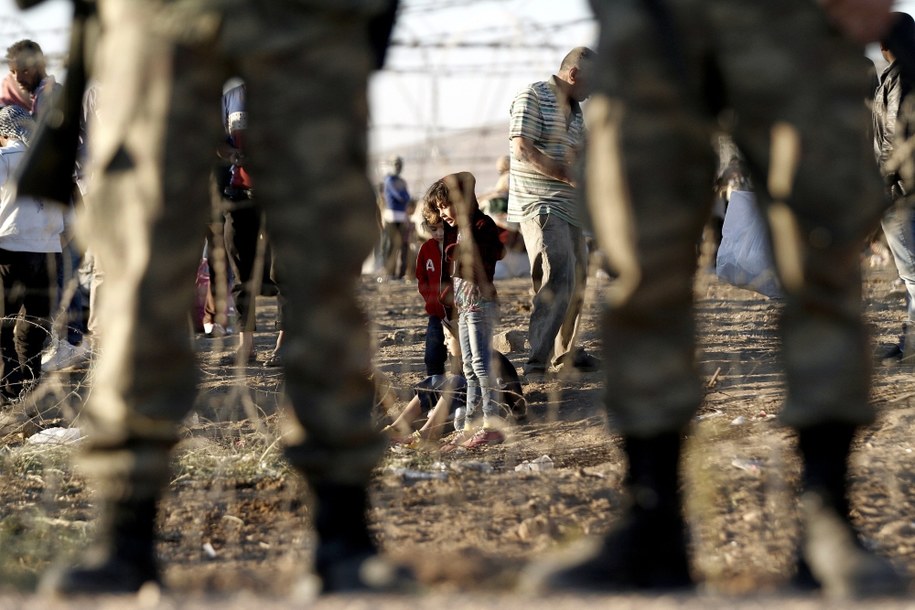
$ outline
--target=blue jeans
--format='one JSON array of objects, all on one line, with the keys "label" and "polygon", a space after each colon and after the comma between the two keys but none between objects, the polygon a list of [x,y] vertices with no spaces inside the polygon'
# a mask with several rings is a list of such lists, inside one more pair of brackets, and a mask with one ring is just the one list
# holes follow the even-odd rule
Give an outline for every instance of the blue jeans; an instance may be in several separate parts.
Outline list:
[{"label": "blue jeans", "polygon": [[445,343],[445,336],[442,321],[440,317],[429,315],[425,338],[425,345],[424,360],[427,376],[442,375],[445,373],[445,364],[447,360],[447,349]]},{"label": "blue jeans", "polygon": [[911,203],[907,198],[903,198],[896,201],[893,206],[884,214],[881,222],[888,246],[893,256],[899,276],[905,284],[907,308],[907,322],[915,321],[915,228],[913,224],[914,217]]},{"label": "blue jeans", "polygon": [[493,301],[483,301],[475,308],[468,310],[461,309],[458,319],[459,339],[461,345],[464,375],[466,379],[466,404],[465,427],[469,425],[477,407],[481,406],[484,417],[498,416],[498,406],[493,399],[493,389],[491,372],[492,340],[493,331],[498,313],[498,305]]}]

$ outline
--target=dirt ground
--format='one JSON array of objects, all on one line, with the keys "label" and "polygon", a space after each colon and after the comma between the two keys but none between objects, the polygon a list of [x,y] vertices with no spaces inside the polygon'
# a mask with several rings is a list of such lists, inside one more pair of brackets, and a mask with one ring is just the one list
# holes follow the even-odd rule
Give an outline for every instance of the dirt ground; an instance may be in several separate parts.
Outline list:
[{"label": "dirt ground", "polygon": [[[441,607],[434,600],[449,600],[465,607],[583,607],[588,599],[535,603],[510,596],[523,566],[582,537],[606,532],[621,508],[622,457],[617,436],[609,432],[601,406],[602,374],[590,373],[525,384],[529,421],[512,429],[506,444],[469,452],[447,454],[392,447],[379,467],[373,486],[371,519],[383,550],[414,567],[428,594],[419,607]],[[694,571],[704,590],[732,601],[700,602],[702,607],[756,607],[744,594],[780,596],[791,576],[797,527],[794,489],[799,474],[792,433],[776,421],[784,391],[777,358],[778,302],[720,283],[710,274],[700,273],[695,284],[706,399],[690,434],[684,468]],[[278,369],[248,366],[242,376],[230,366],[233,341],[195,338],[201,376],[200,400],[183,433],[174,477],[160,518],[158,550],[172,602],[183,608],[214,599],[294,598],[309,564],[312,545],[306,486],[278,457],[277,431],[282,423],[282,378]],[[78,422],[79,404],[92,390],[92,371],[49,375],[33,401],[0,414],[0,607],[45,607],[29,595],[46,566],[83,548],[91,538],[95,508],[90,486],[68,465],[72,448],[38,448],[25,440],[40,430]],[[876,363],[873,396],[880,418],[857,438],[852,463],[854,516],[867,542],[911,574],[915,571],[915,469],[912,428],[915,417],[914,367]],[[412,385],[423,377],[423,310],[414,284],[365,278],[359,291],[372,318],[377,367],[389,379],[402,407]],[[894,341],[903,317],[903,294],[893,288],[893,268],[864,261],[867,317],[876,343]],[[500,281],[501,323],[497,331],[525,331],[529,310],[528,279]],[[607,348],[598,339],[597,314],[608,279],[592,276],[582,327],[581,342],[597,356]],[[256,343],[262,361],[275,340],[275,300],[261,298]],[[618,607],[700,607],[697,602],[616,598]],[[777,601],[778,607],[816,607],[816,601],[799,599]],[[520,371],[526,353],[516,350],[507,354]],[[552,466],[534,471],[524,465],[540,458]],[[388,605],[375,601],[364,607],[400,607],[403,600]]]}]

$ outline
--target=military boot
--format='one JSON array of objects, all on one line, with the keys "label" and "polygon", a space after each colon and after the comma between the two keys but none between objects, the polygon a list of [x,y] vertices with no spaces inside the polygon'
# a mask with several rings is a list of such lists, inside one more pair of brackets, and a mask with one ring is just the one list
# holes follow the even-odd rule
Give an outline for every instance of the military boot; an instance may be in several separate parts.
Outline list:
[{"label": "military boot", "polygon": [[846,490],[847,462],[855,427],[844,424],[826,424],[800,430],[798,434],[799,446],[804,462],[803,489],[800,499],[800,513],[802,537],[801,556],[796,583],[822,589],[825,596],[837,598],[856,598],[904,594],[907,588],[907,580],[889,562],[864,547],[849,519],[849,507]]},{"label": "military boot", "polygon": [[572,590],[585,591],[630,591],[634,590],[663,591],[691,588],[694,584],[689,572],[686,526],[683,517],[678,475],[682,441],[679,432],[644,439],[632,437],[624,439],[624,448],[629,460],[629,470],[626,485],[630,498],[624,514],[618,524],[599,542],[586,543],[562,557],[533,566],[522,577],[521,588],[528,591]]},{"label": "military boot", "polygon": [[156,499],[113,502],[104,509],[97,536],[99,541],[86,555],[82,564],[75,567],[53,569],[46,574],[39,585],[39,591],[60,595],[91,595],[105,593],[136,593],[146,582],[161,585],[155,551]]},{"label": "military boot", "polygon": [[99,541],[86,556],[83,564],[75,567],[53,569],[44,576],[39,586],[41,592],[65,596],[116,593],[135,593],[148,583],[161,584],[154,550],[156,507],[156,499],[114,502],[105,508],[98,532]]},{"label": "military boot", "polygon": [[906,364],[915,364],[915,322],[908,321],[903,324],[902,332],[898,344],[900,361]]},{"label": "military boot", "polygon": [[318,538],[318,544],[315,555],[315,574],[320,580],[320,593],[326,593],[406,591],[413,587],[415,583],[412,573],[404,567],[395,565],[379,556],[378,550],[369,533],[366,514],[368,507],[367,490],[362,486],[328,483],[314,484],[316,500],[316,511],[314,525]]}]

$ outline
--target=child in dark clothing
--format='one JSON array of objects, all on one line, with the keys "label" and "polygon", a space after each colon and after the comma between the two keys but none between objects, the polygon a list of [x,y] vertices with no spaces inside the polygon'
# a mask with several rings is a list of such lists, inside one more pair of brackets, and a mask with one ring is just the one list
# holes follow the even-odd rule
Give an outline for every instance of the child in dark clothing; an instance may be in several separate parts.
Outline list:
[{"label": "child in dark clothing", "polygon": [[[431,376],[424,379],[414,388],[414,396],[395,421],[383,429],[397,442],[408,444],[437,440],[452,421],[455,430],[463,430],[466,412],[466,380],[461,374],[446,379],[436,380]],[[494,349],[491,369],[495,394],[494,400],[501,412],[502,416],[520,420],[526,416],[526,403],[516,369],[504,355]]]},{"label": "child in dark clothing", "polygon": [[[426,200],[436,206],[445,222],[458,229],[457,243],[446,250],[452,263],[452,273],[455,305],[458,311],[458,324],[464,374],[467,386],[467,412],[462,430],[443,451],[461,446],[471,448],[504,442],[505,436],[501,430],[499,410],[493,399],[493,378],[491,374],[492,335],[498,314],[497,294],[493,281],[496,262],[504,256],[504,248],[499,238],[499,229],[492,219],[481,211],[475,195],[475,177],[467,171],[446,176],[433,184],[426,195]],[[483,411],[482,428],[474,432],[474,416],[478,407]]]},{"label": "child in dark clothing", "polygon": [[[455,341],[453,333],[449,333],[446,340],[445,326],[448,326],[453,310],[452,288],[450,272],[445,256],[445,246],[456,241],[456,230],[451,227],[446,227],[437,209],[427,203],[423,208],[424,228],[433,236],[420,247],[417,258],[415,272],[418,290],[425,302],[425,308],[428,318],[425,340],[425,349],[424,358],[427,375],[437,384],[444,381],[445,369],[448,353],[445,341]],[[458,345],[454,345],[450,351],[455,354],[459,353]]]}]

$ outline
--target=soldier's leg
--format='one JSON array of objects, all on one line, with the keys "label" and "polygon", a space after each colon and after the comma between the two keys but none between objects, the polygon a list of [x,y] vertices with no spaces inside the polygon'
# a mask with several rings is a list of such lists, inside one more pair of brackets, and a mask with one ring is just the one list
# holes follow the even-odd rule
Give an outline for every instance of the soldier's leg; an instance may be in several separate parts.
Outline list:
[{"label": "soldier's leg", "polygon": [[[781,420],[796,428],[804,467],[801,502],[803,553],[815,580],[831,596],[853,596],[899,592],[904,584],[888,563],[863,548],[849,520],[846,480],[848,456],[856,428],[873,420],[873,411],[869,403],[870,347],[862,315],[860,252],[866,236],[877,226],[883,208],[882,189],[865,137],[868,116],[861,102],[868,75],[858,47],[838,37],[814,4],[785,1],[764,4],[740,3],[741,17],[755,24],[753,28],[733,28],[734,3],[720,1],[716,13],[723,49],[722,62],[740,118],[736,141],[746,153],[758,188],[769,185],[769,198],[782,202],[769,208],[775,254],[786,296],[780,327],[788,393]],[[795,139],[799,149],[791,153]],[[790,162],[797,152],[798,164]]]},{"label": "soldier's leg", "polygon": [[[218,133],[218,111],[209,102],[218,98],[222,80],[207,60],[206,33],[215,33],[216,21],[194,14],[171,15],[173,3],[108,0],[99,3],[104,34],[98,49],[101,121],[90,135],[95,175],[89,217],[88,241],[106,272],[106,287],[99,317],[106,321],[95,385],[81,422],[88,428],[88,440],[82,460],[85,471],[96,479],[103,516],[97,531],[97,547],[81,567],[50,574],[42,585],[47,589],[67,594],[134,590],[159,578],[154,551],[154,531],[157,501],[169,479],[169,451],[176,441],[176,426],[189,410],[195,397],[195,364],[188,335],[187,316],[193,301],[193,279],[200,252],[200,228],[207,218],[207,176]],[[188,46],[175,44],[172,39],[180,34]]]},{"label": "soldier's leg", "polygon": [[[378,588],[395,584],[395,571],[374,572],[380,580],[368,581],[367,564],[381,565],[367,525],[367,486],[373,469],[384,449],[384,440],[372,424],[373,389],[369,379],[372,357],[366,317],[354,295],[362,264],[377,240],[375,199],[366,174],[367,81],[373,61],[366,39],[367,16],[343,11],[303,15],[300,24],[289,20],[279,27],[293,28],[303,45],[286,53],[275,52],[265,59],[252,52],[244,62],[252,121],[249,131],[252,172],[257,177],[259,197],[264,206],[285,297],[282,359],[286,372],[286,392],[305,433],[293,438],[287,453],[291,463],[306,476],[316,495],[315,527],[319,540],[314,567],[324,591]],[[305,76],[290,87],[289,75]]]},{"label": "soldier's leg", "polygon": [[672,74],[671,50],[662,36],[662,28],[642,6],[649,3],[626,1],[595,4],[602,27],[598,57],[597,92],[589,102],[588,166],[585,177],[588,205],[597,238],[618,276],[607,292],[608,301],[602,327],[605,348],[606,403],[613,426],[622,434],[629,468],[624,482],[629,499],[622,515],[604,539],[568,563],[548,564],[529,573],[525,583],[537,588],[614,590],[683,588],[691,585],[679,474],[682,437],[700,402],[701,389],[694,363],[693,281],[697,261],[694,247],[707,216],[714,163],[708,126],[692,112],[693,104]]}]

